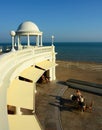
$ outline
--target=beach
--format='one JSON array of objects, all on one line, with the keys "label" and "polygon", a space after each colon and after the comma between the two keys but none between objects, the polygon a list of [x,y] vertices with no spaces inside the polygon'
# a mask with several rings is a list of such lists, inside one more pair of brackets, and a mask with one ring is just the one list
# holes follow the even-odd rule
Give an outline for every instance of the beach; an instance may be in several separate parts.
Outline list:
[{"label": "beach", "polygon": [[[71,130],[87,130],[91,129],[94,130],[101,130],[102,128],[102,97],[94,94],[89,93],[82,91],[82,93],[85,97],[88,103],[90,103],[93,99],[94,103],[94,109],[91,114],[88,110],[85,114],[79,112],[79,111],[74,110],[70,111],[69,109],[65,110],[64,109],[61,111],[61,115],[62,125],[64,128],[64,130],[68,130],[68,127]],[[75,79],[82,80],[90,82],[102,84],[102,64],[90,63],[67,62],[63,61],[58,61],[56,62],[60,65],[56,68],[57,79],[61,81],[65,81],[69,79]],[[71,94],[75,93],[75,90],[71,88],[68,88],[65,92],[63,96],[64,99],[69,99],[69,98]],[[67,124],[66,122],[67,120]]]},{"label": "beach", "polygon": [[92,82],[102,84],[102,64],[96,63],[80,62],[73,62],[61,61],[57,61],[58,66],[56,68],[56,76],[58,80],[62,80],[65,81],[69,79],[73,79],[84,80],[90,82]]},{"label": "beach", "polygon": [[[102,97],[98,95],[90,93],[83,91],[81,91],[83,96],[85,97],[88,104],[90,104],[91,101],[94,101],[93,107],[92,111],[80,112],[82,111],[74,109],[68,101],[70,100],[70,95],[74,93],[75,93],[76,90],[65,85],[59,83],[64,83],[69,79],[74,79],[91,82],[93,83],[102,84],[102,64],[91,63],[77,62],[57,61],[58,66],[56,68],[56,80],[55,82],[51,82],[47,84],[42,84],[39,86],[38,84],[37,90],[38,90],[36,98],[36,113],[39,120],[44,130],[90,130],[90,129],[95,130],[101,130],[102,128]],[[62,100],[66,101],[68,102],[62,105],[60,104],[61,100],[59,99],[64,99]],[[65,89],[62,88],[66,87],[65,88]]]}]

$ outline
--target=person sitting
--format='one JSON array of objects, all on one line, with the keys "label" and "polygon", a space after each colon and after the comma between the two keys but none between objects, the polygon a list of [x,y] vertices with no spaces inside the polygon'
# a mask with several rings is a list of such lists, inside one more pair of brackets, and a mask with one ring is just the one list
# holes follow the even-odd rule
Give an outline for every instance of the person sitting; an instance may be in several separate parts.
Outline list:
[{"label": "person sitting", "polygon": [[42,83],[46,83],[46,80],[44,75],[42,75],[41,80],[42,78]]},{"label": "person sitting", "polygon": [[80,100],[80,96],[82,96],[82,95],[79,89],[77,90],[76,91],[76,95],[78,102]]},{"label": "person sitting", "polygon": [[77,101],[77,96],[73,94],[73,96],[71,93],[70,98],[72,101]]},{"label": "person sitting", "polygon": [[87,110],[92,110],[93,102],[92,100],[90,104],[91,105],[87,105],[87,104],[84,97],[83,96],[80,91],[81,90],[76,90],[76,94],[71,94],[70,98],[73,102],[74,100],[74,104],[77,108],[82,110],[83,112]]},{"label": "person sitting", "polygon": [[78,102],[79,108],[83,111],[87,110],[86,109],[86,106],[85,99],[82,95],[80,96],[79,97]]},{"label": "person sitting", "polygon": [[50,82],[49,77],[46,76],[45,78],[47,83],[49,83]]},{"label": "person sitting", "polygon": [[80,96],[82,95],[80,91],[81,90],[76,90],[76,93],[70,96],[71,100],[75,101],[79,101]]},{"label": "person sitting", "polygon": [[48,77],[44,75],[41,76],[42,82],[43,83],[49,83],[50,82],[49,77]]},{"label": "person sitting", "polygon": [[82,95],[80,91],[81,90],[76,90],[76,93],[70,96],[71,100],[74,101],[74,105],[78,108],[82,109],[84,112],[86,108],[85,99]]}]

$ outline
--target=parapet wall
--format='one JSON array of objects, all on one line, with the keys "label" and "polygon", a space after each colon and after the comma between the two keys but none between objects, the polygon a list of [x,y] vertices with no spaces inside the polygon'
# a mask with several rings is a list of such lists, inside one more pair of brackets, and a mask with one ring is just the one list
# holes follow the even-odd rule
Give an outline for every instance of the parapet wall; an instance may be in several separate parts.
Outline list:
[{"label": "parapet wall", "polygon": [[[20,72],[32,65],[34,65],[38,62],[40,62],[44,60],[49,60],[53,62],[55,62],[56,58],[55,57],[56,53],[55,52],[54,46],[48,46],[46,47],[29,47],[25,49],[12,52],[7,53],[0,56],[0,75],[1,73],[0,78],[0,129],[3,130],[9,130],[8,116],[7,109],[7,89],[12,81],[17,77]],[[52,77],[51,77],[53,81],[54,78]],[[55,77],[55,75],[51,75],[53,76]],[[55,69],[54,72],[55,74]]]}]

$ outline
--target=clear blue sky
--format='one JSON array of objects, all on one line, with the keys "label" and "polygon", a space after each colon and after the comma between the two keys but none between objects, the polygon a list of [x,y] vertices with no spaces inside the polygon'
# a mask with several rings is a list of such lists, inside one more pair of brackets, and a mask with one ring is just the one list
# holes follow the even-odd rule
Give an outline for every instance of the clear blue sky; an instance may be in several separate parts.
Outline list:
[{"label": "clear blue sky", "polygon": [[12,30],[16,30],[19,24],[20,24],[25,21],[31,21],[35,23],[43,33],[43,41],[49,41],[49,43],[51,39],[51,35],[55,35],[55,41],[58,42],[63,42],[61,41],[70,42],[79,42],[85,41],[83,42],[90,41],[102,41],[102,0],[5,0],[1,0],[0,3],[0,43],[3,42],[11,42],[10,31]]}]

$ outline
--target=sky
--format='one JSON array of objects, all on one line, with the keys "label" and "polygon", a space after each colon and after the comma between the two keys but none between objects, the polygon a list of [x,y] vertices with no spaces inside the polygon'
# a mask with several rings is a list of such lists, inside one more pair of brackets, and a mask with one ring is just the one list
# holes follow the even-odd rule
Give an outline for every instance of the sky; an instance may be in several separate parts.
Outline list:
[{"label": "sky", "polygon": [[102,0],[1,0],[0,3],[0,43],[11,42],[10,30],[11,31],[12,30],[16,31],[19,25],[25,21],[29,21],[33,22],[38,26],[39,30],[43,32],[43,42],[50,42],[51,40],[51,36],[54,35],[55,39],[54,38],[55,42],[102,42]]}]

